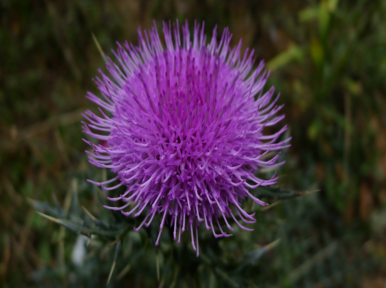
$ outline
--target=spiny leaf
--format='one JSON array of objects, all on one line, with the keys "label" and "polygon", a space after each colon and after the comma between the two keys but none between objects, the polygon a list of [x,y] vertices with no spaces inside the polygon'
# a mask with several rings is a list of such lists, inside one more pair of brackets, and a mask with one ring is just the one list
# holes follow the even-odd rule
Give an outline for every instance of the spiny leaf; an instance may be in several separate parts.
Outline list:
[{"label": "spiny leaf", "polygon": [[124,235],[128,232],[131,227],[128,225],[126,229],[111,243],[106,246],[109,247],[110,247],[114,245],[123,238]]},{"label": "spiny leaf", "polygon": [[93,216],[83,205],[82,208],[86,215],[90,218],[95,221],[96,220],[97,220],[95,216]]},{"label": "spiny leaf", "polygon": [[52,215],[55,217],[61,218],[65,217],[66,214],[64,210],[59,207],[55,207],[55,208],[44,202],[37,201],[29,198],[28,197],[28,201],[34,208],[42,213],[44,213]]},{"label": "spiny leaf", "polygon": [[106,63],[108,62],[108,60],[97,39],[94,34],[93,32],[92,35],[94,42],[97,47],[98,50],[101,55],[101,56]]},{"label": "spiny leaf", "polygon": [[84,222],[77,222],[62,218],[57,218],[38,212],[36,212],[40,215],[71,230],[84,235],[90,238],[92,234],[97,235],[104,238],[112,239],[116,239],[117,236],[122,234],[127,228],[127,225],[108,225],[104,224],[102,228],[100,223],[94,222],[82,221]]},{"label": "spiny leaf", "polygon": [[265,207],[259,209],[260,212],[263,212],[268,210],[274,207],[280,203],[280,201],[275,201],[277,202],[272,203],[271,202],[269,206],[265,206]]},{"label": "spiny leaf", "polygon": [[254,250],[246,254],[241,258],[240,263],[238,266],[237,271],[241,271],[249,266],[251,266],[255,264],[258,259],[259,259],[265,254],[271,250],[275,247],[280,243],[280,239],[277,239],[271,243],[260,248]]},{"label": "spiny leaf", "polygon": [[216,274],[217,274],[221,277],[226,281],[227,281],[228,284],[230,284],[230,286],[235,287],[239,287],[239,285],[232,279],[228,276],[229,275],[220,269],[221,268],[216,267],[215,270]]},{"label": "spiny leaf", "polygon": [[[102,205],[109,206],[109,205],[106,201],[107,198],[106,197],[100,189],[100,188],[94,185],[92,187],[94,193],[96,194]],[[125,222],[127,221],[127,217],[126,217],[119,211],[113,210],[109,210],[111,214],[117,222]]]},{"label": "spiny leaf", "polygon": [[259,187],[257,190],[256,197],[262,198],[263,197],[273,199],[288,199],[297,197],[316,192],[320,191],[321,190],[303,191],[299,191],[288,189],[277,188],[269,187]]},{"label": "spiny leaf", "polygon": [[106,285],[108,285],[110,281],[115,268],[116,264],[117,257],[121,248],[121,241],[120,241],[115,245],[115,249],[113,262],[109,275]]}]

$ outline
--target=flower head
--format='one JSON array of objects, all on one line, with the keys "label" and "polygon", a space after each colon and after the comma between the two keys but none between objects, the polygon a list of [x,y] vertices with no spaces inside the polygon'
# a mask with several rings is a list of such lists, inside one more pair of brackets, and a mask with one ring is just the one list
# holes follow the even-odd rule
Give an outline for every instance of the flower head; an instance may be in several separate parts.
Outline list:
[{"label": "flower head", "polygon": [[106,207],[135,217],[146,212],[145,220],[136,229],[149,225],[156,214],[160,214],[161,220],[160,229],[156,244],[158,245],[160,236],[167,219],[174,232],[174,238],[180,240],[180,234],[188,228],[191,232],[192,244],[198,255],[198,243],[197,228],[200,222],[204,222],[207,229],[212,229],[214,237],[231,236],[223,231],[224,226],[233,231],[228,221],[232,218],[242,229],[249,230],[240,222],[255,223],[253,216],[245,212],[239,204],[240,199],[249,197],[261,205],[268,205],[252,195],[248,189],[275,184],[278,179],[275,175],[269,180],[258,179],[254,174],[260,167],[274,167],[283,163],[276,163],[280,152],[271,159],[264,161],[263,157],[269,152],[287,147],[290,139],[277,143],[278,137],[285,131],[286,127],[272,135],[263,135],[264,127],[271,126],[283,119],[284,115],[274,116],[283,106],[274,106],[279,96],[273,100],[274,88],[269,89],[266,93],[262,92],[269,73],[263,71],[263,61],[253,70],[253,50],[240,57],[241,41],[236,48],[230,49],[231,34],[225,29],[218,43],[216,28],[208,45],[203,31],[204,25],[195,24],[192,40],[187,22],[182,28],[182,36],[178,22],[172,25],[163,23],[164,48],[155,25],[149,32],[139,32],[139,46],[126,43],[114,52],[118,65],[109,59],[107,66],[111,78],[100,72],[102,77],[95,80],[103,97],[88,93],[87,97],[100,107],[101,117],[87,110],[84,116],[89,122],[84,124],[84,132],[102,141],[106,141],[107,145],[96,145],[87,141],[94,149],[88,160],[97,167],[109,168],[116,174],[115,178],[102,183],[90,181],[106,190],[113,190],[120,186],[128,186],[124,194],[108,199],[112,201],[124,201],[124,205],[120,207]]}]

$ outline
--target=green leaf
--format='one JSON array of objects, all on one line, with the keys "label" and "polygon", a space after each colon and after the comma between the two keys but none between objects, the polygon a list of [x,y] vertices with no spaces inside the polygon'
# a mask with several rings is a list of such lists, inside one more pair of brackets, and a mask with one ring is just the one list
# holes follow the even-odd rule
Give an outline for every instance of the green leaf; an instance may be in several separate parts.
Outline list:
[{"label": "green leaf", "polygon": [[123,233],[125,232],[128,227],[129,226],[124,224],[118,225],[108,225],[98,221],[91,222],[87,221],[79,222],[68,220],[69,219],[51,217],[51,216],[38,212],[36,212],[40,215],[71,230],[86,236],[89,237],[92,235],[96,235],[102,237],[102,238],[115,239]]},{"label": "green leaf", "polygon": [[336,10],[339,0],[327,0],[326,6],[327,6],[329,12],[333,13]]},{"label": "green leaf", "polygon": [[224,280],[232,287],[239,287],[239,286],[234,280],[229,277],[227,273],[226,273],[222,270],[220,268],[216,267],[215,270],[216,274],[220,276]]},{"label": "green leaf", "polygon": [[45,214],[49,214],[55,217],[62,218],[66,216],[66,215],[65,211],[58,206],[59,207],[55,207],[55,208],[44,202],[37,201],[32,199],[28,199],[28,202],[38,211]]},{"label": "green leaf", "polygon": [[121,249],[121,241],[119,241],[115,246],[114,257],[112,267],[111,267],[108,279],[106,285],[109,285],[111,278],[115,268],[118,255]]},{"label": "green leaf", "polygon": [[276,188],[268,187],[259,187],[255,196],[259,198],[266,197],[264,198],[275,199],[288,199],[297,197],[316,192],[321,190],[305,191],[297,191],[289,189]]},{"label": "green leaf", "polygon": [[302,59],[303,53],[301,49],[296,45],[295,44],[291,44],[289,48],[285,51],[281,53],[267,63],[267,69],[274,70],[276,70],[288,64],[293,61]]},{"label": "green leaf", "polygon": [[322,2],[319,9],[319,24],[320,34],[323,39],[327,36],[327,34],[331,17],[328,7],[326,2]]},{"label": "green leaf", "polygon": [[254,265],[262,256],[271,250],[275,247],[280,243],[280,239],[277,239],[271,243],[260,248],[254,250],[244,255],[241,259],[237,269],[239,272],[250,266]]},{"label": "green leaf", "polygon": [[312,37],[310,43],[310,53],[313,60],[315,64],[318,68],[321,68],[324,62],[324,51],[322,46],[320,42],[316,37]]},{"label": "green leaf", "polygon": [[319,7],[307,7],[299,12],[298,17],[300,22],[306,22],[314,20],[318,18],[319,12]]}]

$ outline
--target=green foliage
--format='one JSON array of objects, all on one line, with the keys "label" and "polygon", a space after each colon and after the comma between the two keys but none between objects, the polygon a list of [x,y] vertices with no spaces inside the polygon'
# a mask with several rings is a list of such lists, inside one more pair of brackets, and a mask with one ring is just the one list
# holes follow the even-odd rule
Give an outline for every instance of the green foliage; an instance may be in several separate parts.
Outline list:
[{"label": "green foliage", "polygon": [[[166,285],[174,287],[246,287],[262,286],[273,287],[307,287],[311,284],[321,283],[328,287],[346,282],[346,278],[358,281],[357,272],[368,271],[374,267],[375,262],[354,255],[352,263],[345,263],[347,255],[354,253],[349,247],[358,241],[357,236],[351,237],[337,231],[333,240],[315,224],[320,220],[327,221],[328,212],[318,205],[317,194],[313,193],[291,201],[282,202],[269,209],[252,206],[259,224],[254,232],[244,231],[233,223],[234,236],[223,239],[215,239],[211,232],[201,228],[199,234],[200,256],[197,257],[190,244],[189,231],[183,234],[180,245],[172,240],[173,229],[165,228],[159,246],[154,246],[158,232],[160,219],[156,219],[148,228],[143,228],[138,232],[132,231],[133,225],[138,225],[143,219],[128,220],[115,218],[112,211],[96,213],[104,219],[97,219],[88,212],[78,213],[73,211],[80,211],[79,207],[68,207],[71,213],[65,213],[63,209],[35,201],[31,202],[41,216],[89,238],[87,248],[83,242],[83,248],[88,251],[83,257],[81,264],[76,264],[73,260],[65,259],[66,268],[44,268],[34,273],[34,280],[49,279],[49,285],[59,285],[61,277],[68,278],[66,284],[70,286],[90,286],[105,282],[112,287],[124,287],[129,284],[141,287],[150,287]],[[256,191],[259,196],[271,198],[287,199],[299,196],[299,193],[287,189],[273,188]],[[98,275],[91,275],[88,271],[98,271]],[[245,202],[244,206],[251,207],[252,202]],[[93,204],[101,210],[102,205]],[[78,201],[71,201],[76,206]],[[53,216],[40,213],[49,213]],[[343,226],[341,222],[337,227]],[[267,260],[271,265],[266,265]],[[301,221],[307,217],[307,221]]]}]

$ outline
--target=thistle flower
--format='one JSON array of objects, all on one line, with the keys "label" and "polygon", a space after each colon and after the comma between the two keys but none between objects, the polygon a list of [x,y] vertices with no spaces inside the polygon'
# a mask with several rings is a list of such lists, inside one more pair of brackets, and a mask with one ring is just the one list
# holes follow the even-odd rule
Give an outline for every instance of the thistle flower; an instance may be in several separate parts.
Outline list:
[{"label": "thistle flower", "polygon": [[[236,48],[230,49],[231,33],[225,28],[219,44],[215,27],[210,43],[206,44],[205,26],[195,23],[192,42],[187,21],[182,28],[182,36],[178,21],[172,26],[170,22],[163,24],[164,48],[155,25],[149,32],[139,32],[139,46],[134,46],[126,42],[124,46],[118,45],[117,51],[113,51],[119,65],[108,59],[107,68],[110,74],[110,78],[100,71],[101,78],[95,79],[103,98],[88,93],[87,97],[99,106],[101,117],[88,110],[84,115],[88,122],[83,124],[85,133],[106,143],[97,145],[86,141],[94,149],[88,160],[95,166],[110,169],[116,174],[115,178],[101,183],[89,180],[93,184],[101,186],[105,190],[113,190],[121,186],[127,186],[127,190],[120,196],[107,198],[112,201],[124,201],[124,205],[120,207],[105,207],[114,210],[120,210],[126,216],[146,213],[145,219],[135,230],[139,230],[143,225],[149,226],[156,214],[160,214],[161,220],[158,237],[155,244],[158,245],[163,226],[168,222],[173,230],[174,239],[187,229],[190,230],[193,249],[198,252],[198,238],[197,229],[200,222],[204,222],[207,229],[211,229],[215,237],[232,236],[223,231],[224,225],[230,230],[234,230],[229,223],[231,217],[243,230],[252,230],[241,223],[254,223],[256,219],[241,208],[240,200],[249,197],[261,205],[268,205],[251,194],[248,189],[275,184],[278,179],[275,175],[269,180],[258,179],[254,174],[260,167],[275,167],[284,163],[276,163],[280,152],[271,159],[264,162],[263,158],[268,152],[287,148],[290,138],[282,142],[276,142],[280,135],[286,130],[286,126],[273,135],[263,135],[263,129],[282,120],[284,115],[274,116],[283,106],[275,106],[279,95],[273,101],[274,87],[263,94],[263,88],[270,73],[263,72],[263,61],[254,69],[253,50],[240,56],[241,40]],[[134,207],[127,211],[132,202]]]}]

